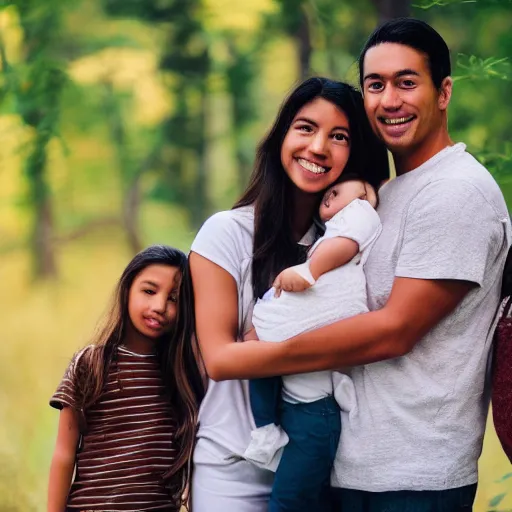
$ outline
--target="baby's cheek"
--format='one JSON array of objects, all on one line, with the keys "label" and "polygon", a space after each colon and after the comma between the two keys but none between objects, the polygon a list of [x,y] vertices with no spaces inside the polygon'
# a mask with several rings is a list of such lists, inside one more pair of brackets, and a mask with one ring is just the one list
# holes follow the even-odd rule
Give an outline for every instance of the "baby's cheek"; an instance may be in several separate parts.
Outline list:
[{"label": "baby's cheek", "polygon": [[323,223],[324,222],[329,219],[329,208],[325,207],[326,206],[321,206],[319,210],[319,213],[320,219]]}]

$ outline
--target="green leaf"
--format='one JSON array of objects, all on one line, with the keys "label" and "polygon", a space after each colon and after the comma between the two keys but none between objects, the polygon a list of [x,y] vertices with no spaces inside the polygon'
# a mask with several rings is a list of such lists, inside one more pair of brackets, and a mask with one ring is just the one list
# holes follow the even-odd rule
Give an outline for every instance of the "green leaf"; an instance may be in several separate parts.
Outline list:
[{"label": "green leaf", "polygon": [[489,506],[494,507],[500,504],[503,499],[506,495],[508,493],[501,493],[501,494],[494,496],[489,502]]}]

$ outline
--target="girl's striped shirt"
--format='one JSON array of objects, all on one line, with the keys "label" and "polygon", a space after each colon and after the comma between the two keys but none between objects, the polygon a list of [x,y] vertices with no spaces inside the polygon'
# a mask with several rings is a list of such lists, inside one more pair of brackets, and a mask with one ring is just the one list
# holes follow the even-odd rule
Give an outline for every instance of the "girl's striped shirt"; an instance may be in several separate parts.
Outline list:
[{"label": "girl's striped shirt", "polygon": [[[80,446],[77,452],[75,476],[68,499],[69,510],[112,511],[139,511],[162,510],[173,512],[179,509],[172,499],[172,491],[176,483],[165,481],[163,475],[169,468],[176,454],[174,436],[177,427],[165,392],[157,356],[153,354],[139,354],[119,346],[116,361],[112,364],[104,391],[97,402],[84,413],[86,428],[81,434]],[[50,401],[50,405],[58,409],[68,406],[80,413],[76,398],[76,371],[83,351],[75,356],[67,370],[61,383]],[[83,350],[95,350],[92,346]]]}]

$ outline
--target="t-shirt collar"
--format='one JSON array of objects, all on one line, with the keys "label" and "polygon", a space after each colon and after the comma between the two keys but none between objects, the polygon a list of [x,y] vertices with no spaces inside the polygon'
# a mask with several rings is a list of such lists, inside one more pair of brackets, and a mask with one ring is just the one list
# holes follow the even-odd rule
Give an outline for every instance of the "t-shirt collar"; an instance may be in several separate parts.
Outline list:
[{"label": "t-shirt collar", "polygon": [[316,234],[316,228],[315,224],[312,224],[308,230],[299,241],[298,244],[304,246],[310,246],[315,242]]},{"label": "t-shirt collar", "polygon": [[402,179],[407,176],[417,175],[422,171],[429,169],[437,165],[440,160],[455,153],[464,152],[466,148],[466,144],[459,142],[444,148],[422,164],[414,169],[403,174],[397,177],[397,179]]}]

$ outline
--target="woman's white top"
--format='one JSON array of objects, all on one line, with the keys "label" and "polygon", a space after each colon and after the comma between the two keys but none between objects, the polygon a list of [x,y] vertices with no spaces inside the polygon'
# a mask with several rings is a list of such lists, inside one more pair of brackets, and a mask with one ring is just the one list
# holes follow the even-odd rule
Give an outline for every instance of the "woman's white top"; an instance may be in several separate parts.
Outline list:
[{"label": "woman's white top", "polygon": [[[248,380],[235,380],[216,382],[210,379],[207,392],[199,410],[199,427],[194,455],[194,465],[227,465],[241,457],[250,442],[250,433],[255,426],[249,400]],[[239,331],[241,335],[251,324],[253,301],[251,278],[251,265],[253,248],[254,214],[254,207],[244,207],[236,209],[220,212],[212,216],[203,224],[192,245],[191,250],[216,264],[228,272],[236,282],[238,293],[238,305]],[[269,493],[272,480],[270,472],[258,469],[260,478],[252,481],[254,493]],[[310,246],[314,240],[315,230],[313,226],[299,243]]]}]

